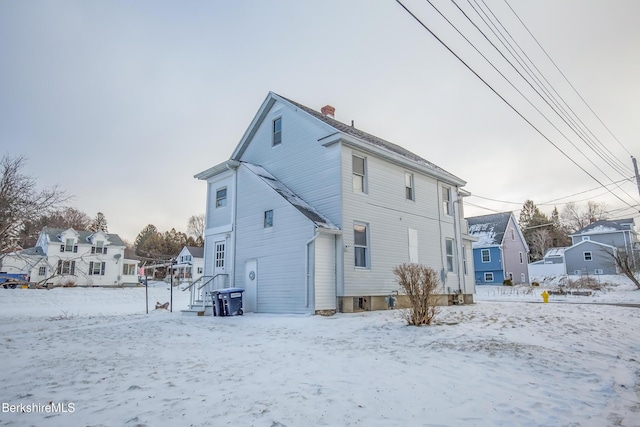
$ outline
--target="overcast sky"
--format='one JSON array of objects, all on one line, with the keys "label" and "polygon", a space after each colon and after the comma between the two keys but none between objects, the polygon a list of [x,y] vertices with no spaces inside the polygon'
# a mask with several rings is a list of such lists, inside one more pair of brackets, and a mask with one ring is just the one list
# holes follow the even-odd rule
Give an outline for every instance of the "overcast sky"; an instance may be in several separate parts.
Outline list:
[{"label": "overcast sky", "polygon": [[[579,118],[568,121],[587,125],[580,139],[513,71],[449,0],[432,1],[500,71],[534,104],[533,108],[423,0],[403,0],[414,13],[541,132],[537,132],[393,0],[156,1],[0,1],[0,154],[28,157],[27,171],[43,188],[57,184],[75,197],[70,204],[93,217],[99,211],[106,215],[110,231],[132,241],[145,225],[152,223],[162,232],[172,227],[185,232],[189,216],[205,212],[205,183],[194,179],[193,175],[228,159],[269,90],[318,110],[327,103],[335,106],[337,119],[407,148],[465,180],[472,197],[467,198],[466,216],[519,209],[526,199],[532,199],[548,214],[554,206],[542,204],[553,199],[560,210],[568,200],[584,204],[588,200],[605,202],[614,217],[637,216],[640,197],[632,176],[630,155],[640,156],[640,24],[640,2],[633,0],[507,0],[484,0],[504,27],[572,109]],[[580,94],[614,135],[608,132],[542,52],[508,6],[515,11]],[[480,22],[470,5],[484,7],[483,0],[455,0],[474,20]],[[556,125],[556,130],[536,111],[536,107]],[[619,188],[609,184],[625,179]]]}]

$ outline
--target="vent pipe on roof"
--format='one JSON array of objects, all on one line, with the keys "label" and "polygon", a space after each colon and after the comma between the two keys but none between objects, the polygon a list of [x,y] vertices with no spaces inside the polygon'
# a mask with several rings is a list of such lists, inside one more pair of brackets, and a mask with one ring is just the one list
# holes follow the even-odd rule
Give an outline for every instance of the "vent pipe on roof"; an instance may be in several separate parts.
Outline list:
[{"label": "vent pipe on roof", "polygon": [[332,118],[334,118],[335,112],[335,108],[329,105],[325,105],[325,106],[321,108],[321,113],[325,116]]}]

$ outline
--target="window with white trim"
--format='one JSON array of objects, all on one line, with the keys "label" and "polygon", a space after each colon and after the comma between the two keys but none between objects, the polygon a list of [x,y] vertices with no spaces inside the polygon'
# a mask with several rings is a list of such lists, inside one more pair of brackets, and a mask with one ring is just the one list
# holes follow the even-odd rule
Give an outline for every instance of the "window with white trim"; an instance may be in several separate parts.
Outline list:
[{"label": "window with white trim", "polygon": [[414,177],[413,173],[405,172],[405,196],[407,200],[415,201],[414,186]]},{"label": "window with white trim", "polygon": [[352,155],[352,163],[353,185],[353,191],[355,192],[366,193],[366,159],[358,156]]},{"label": "window with white trim", "polygon": [[123,275],[135,275],[136,273],[136,265],[134,264],[123,263]]},{"label": "window with white trim", "polygon": [[272,146],[276,146],[281,144],[282,140],[282,119],[283,118],[279,117],[273,120],[272,131]]},{"label": "window with white trim", "polygon": [[227,204],[227,187],[219,189],[216,192],[216,201],[215,206],[216,208],[221,207],[225,207]]},{"label": "window with white trim", "polygon": [[484,282],[493,282],[494,280],[494,274],[491,272],[485,272],[484,275]]},{"label": "window with white trim", "polygon": [[586,251],[584,252],[583,253],[583,257],[584,261],[592,261],[592,252],[590,251]]},{"label": "window with white trim", "polygon": [[447,271],[450,272],[454,272],[455,267],[454,248],[455,248],[454,241],[453,239],[446,239],[445,241],[446,255],[446,261]]},{"label": "window with white trim", "polygon": [[449,187],[443,187],[442,189],[443,207],[443,212],[447,215],[453,215],[452,204],[451,192],[451,188]]},{"label": "window with white trim", "polygon": [[481,249],[481,262],[486,263],[491,262],[490,251],[489,249]]},{"label": "window with white trim", "polygon": [[45,276],[46,274],[46,266],[40,266],[38,271],[38,275],[41,276]]},{"label": "window with white trim", "polygon": [[368,225],[363,223],[354,223],[354,263],[355,267],[364,268],[369,268],[369,246]]},{"label": "window with white trim", "polygon": [[523,252],[519,252],[519,260],[520,264],[523,264],[524,259]]}]

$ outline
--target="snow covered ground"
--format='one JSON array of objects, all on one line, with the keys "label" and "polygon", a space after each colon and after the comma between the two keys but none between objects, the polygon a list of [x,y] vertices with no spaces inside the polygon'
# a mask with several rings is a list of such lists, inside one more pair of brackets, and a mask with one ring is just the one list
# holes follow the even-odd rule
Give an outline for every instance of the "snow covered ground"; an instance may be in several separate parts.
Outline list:
[{"label": "snow covered ground", "polygon": [[0,290],[0,354],[3,364],[0,374],[0,426],[292,426],[309,425],[348,426],[640,426],[640,308],[593,304],[615,301],[640,303],[640,292],[622,283],[590,296],[551,297],[552,303],[542,304],[541,288],[479,286],[475,305],[443,307],[437,327],[406,327],[397,310],[336,315],[331,317],[253,314],[224,318],[182,316],[178,311],[186,306],[188,294],[177,291],[173,294],[175,311],[153,310],[155,303],[170,301],[166,283],[150,288],[150,313],[145,315],[144,288],[108,289]]}]

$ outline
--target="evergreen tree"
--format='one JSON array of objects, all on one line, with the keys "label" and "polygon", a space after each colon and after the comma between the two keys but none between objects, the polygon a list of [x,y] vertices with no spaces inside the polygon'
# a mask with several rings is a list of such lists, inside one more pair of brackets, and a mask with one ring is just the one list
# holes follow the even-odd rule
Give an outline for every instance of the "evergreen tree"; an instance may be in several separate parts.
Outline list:
[{"label": "evergreen tree", "polygon": [[107,233],[108,233],[107,221],[106,218],[103,213],[99,212],[98,212],[96,216],[91,222],[89,226],[89,231],[95,232],[100,231]]}]

